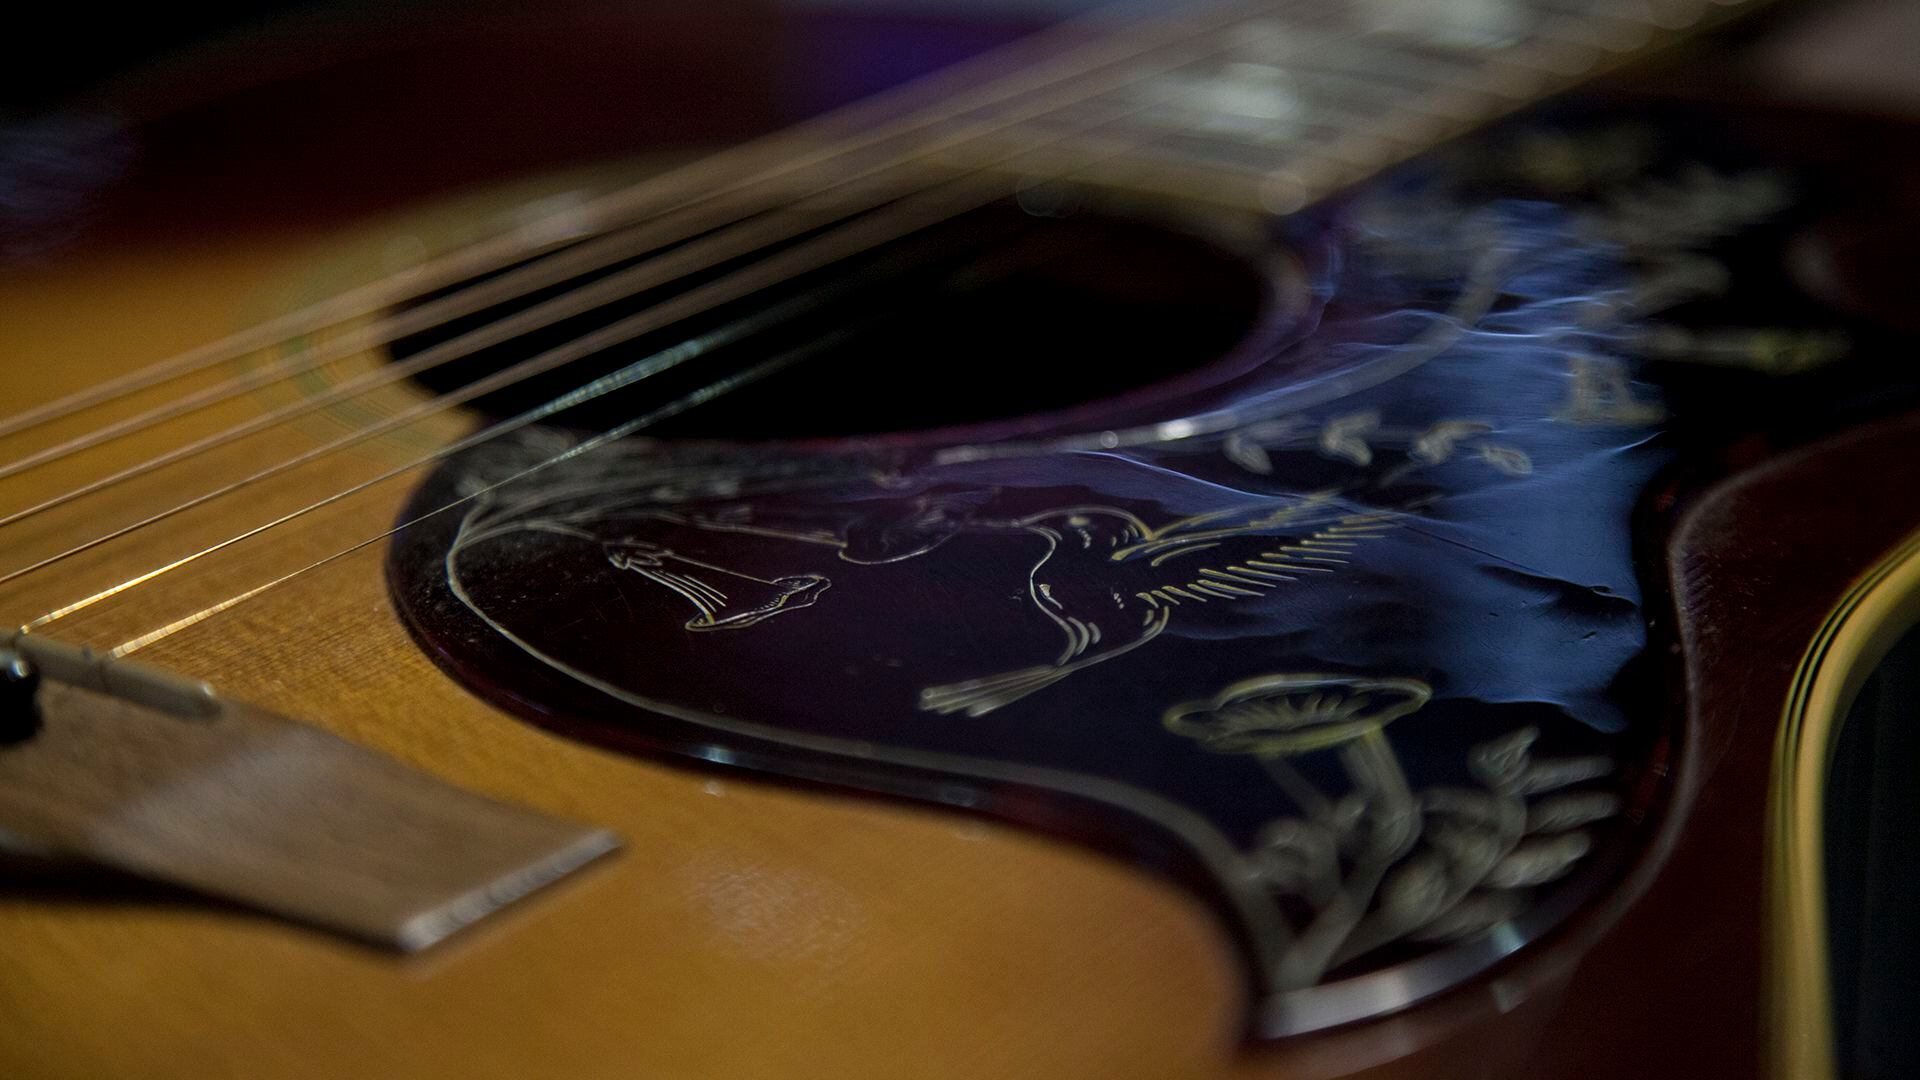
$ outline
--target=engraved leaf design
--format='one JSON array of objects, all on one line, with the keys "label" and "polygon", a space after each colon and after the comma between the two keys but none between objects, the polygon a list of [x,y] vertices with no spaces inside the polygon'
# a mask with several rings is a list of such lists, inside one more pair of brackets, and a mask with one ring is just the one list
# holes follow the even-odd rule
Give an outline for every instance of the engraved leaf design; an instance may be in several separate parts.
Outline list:
[{"label": "engraved leaf design", "polygon": [[1487,830],[1441,825],[1430,829],[1427,835],[1428,844],[1447,859],[1451,867],[1449,877],[1463,881],[1478,882],[1505,856],[1512,839]]},{"label": "engraved leaf design", "polygon": [[1319,440],[1319,449],[1327,455],[1341,458],[1360,466],[1369,465],[1373,459],[1373,451],[1364,437],[1376,431],[1380,424],[1380,415],[1372,410],[1333,418],[1323,427]]},{"label": "engraved leaf design", "polygon": [[1519,449],[1490,443],[1483,443],[1478,448],[1478,455],[1483,461],[1504,473],[1514,476],[1525,476],[1533,473],[1533,465],[1529,456]]},{"label": "engraved leaf design", "polygon": [[1608,758],[1597,756],[1548,760],[1528,765],[1512,780],[1512,790],[1519,795],[1534,795],[1558,790],[1581,782],[1606,776],[1613,770],[1612,762]]},{"label": "engraved leaf design", "polygon": [[1275,419],[1256,422],[1242,429],[1239,434],[1250,440],[1267,443],[1300,437],[1310,425],[1304,418],[1296,415],[1291,415]]},{"label": "engraved leaf design", "polygon": [[1338,840],[1331,829],[1323,825],[1294,818],[1283,818],[1268,824],[1261,832],[1253,862],[1254,873],[1272,887],[1280,891],[1303,896],[1316,903],[1326,902],[1338,887]]},{"label": "engraved leaf design", "polygon": [[1487,874],[1484,884],[1497,888],[1510,888],[1539,885],[1555,880],[1569,872],[1575,863],[1589,853],[1593,843],[1584,833],[1572,832],[1548,838],[1532,839],[1518,845]]},{"label": "engraved leaf design", "polygon": [[1261,475],[1272,475],[1274,467],[1266,450],[1258,444],[1240,434],[1236,434],[1227,438],[1222,450],[1229,460],[1251,472]]},{"label": "engraved leaf design", "polygon": [[1436,423],[1414,441],[1411,451],[1412,457],[1429,464],[1440,464],[1450,458],[1461,440],[1491,431],[1491,426],[1483,422],[1454,420]]},{"label": "engraved leaf design", "polygon": [[1342,797],[1333,807],[1327,818],[1344,845],[1350,843],[1358,836],[1365,817],[1371,808],[1371,802],[1363,792],[1352,792]]},{"label": "engraved leaf design", "polygon": [[1482,932],[1518,916],[1525,908],[1527,901],[1523,893],[1506,891],[1489,891],[1471,894],[1446,912],[1409,935],[1412,940],[1426,942],[1441,942],[1457,940]]},{"label": "engraved leaf design", "polygon": [[1506,790],[1529,767],[1531,747],[1540,735],[1537,728],[1525,727],[1497,740],[1477,746],[1471,751],[1469,765],[1472,775],[1483,784],[1495,790]]},{"label": "engraved leaf design", "polygon": [[[1307,818],[1281,818],[1263,828],[1245,863],[1252,877],[1276,892],[1302,900],[1310,916],[1278,968],[1285,986],[1311,986],[1329,971],[1397,942],[1445,943],[1469,938],[1518,917],[1534,902],[1536,889],[1566,877],[1593,851],[1595,841],[1584,827],[1618,815],[1622,801],[1614,791],[1562,790],[1612,773],[1612,759],[1601,756],[1542,758],[1534,754],[1541,733],[1530,725],[1469,749],[1467,768],[1481,787],[1426,787],[1416,792],[1371,782],[1349,761],[1352,789],[1323,803]],[[1271,676],[1235,685],[1239,689],[1322,688],[1329,677]],[[1223,698],[1206,703],[1213,720],[1231,726],[1240,716]],[[1197,737],[1218,732],[1191,730],[1190,710],[1175,710],[1173,729]],[[1317,715],[1331,702],[1317,697],[1300,708]],[[1249,694],[1223,695],[1245,705]]]},{"label": "engraved leaf design", "polygon": [[1430,788],[1422,793],[1422,805],[1430,814],[1443,815],[1460,821],[1463,825],[1505,833],[1518,833],[1524,826],[1525,810],[1516,799],[1492,793],[1453,788]]},{"label": "engraved leaf design", "polygon": [[1527,829],[1528,833],[1560,832],[1610,818],[1619,812],[1620,799],[1610,792],[1570,792],[1542,799],[1531,807],[1528,813]]},{"label": "engraved leaf design", "polygon": [[1408,928],[1421,926],[1442,914],[1451,899],[1449,878],[1443,860],[1431,855],[1421,855],[1407,860],[1389,874],[1381,889],[1381,915],[1389,926]]}]

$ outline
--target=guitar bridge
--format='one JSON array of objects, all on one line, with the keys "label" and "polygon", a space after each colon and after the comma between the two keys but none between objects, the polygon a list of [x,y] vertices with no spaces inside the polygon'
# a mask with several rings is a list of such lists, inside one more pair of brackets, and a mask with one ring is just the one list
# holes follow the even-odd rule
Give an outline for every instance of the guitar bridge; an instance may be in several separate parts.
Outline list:
[{"label": "guitar bridge", "polygon": [[308,725],[221,696],[205,683],[22,633],[0,651],[7,682],[5,737],[0,739],[0,852],[40,860],[96,866],[180,888],[401,952],[422,949],[618,848],[614,834],[490,800]]}]

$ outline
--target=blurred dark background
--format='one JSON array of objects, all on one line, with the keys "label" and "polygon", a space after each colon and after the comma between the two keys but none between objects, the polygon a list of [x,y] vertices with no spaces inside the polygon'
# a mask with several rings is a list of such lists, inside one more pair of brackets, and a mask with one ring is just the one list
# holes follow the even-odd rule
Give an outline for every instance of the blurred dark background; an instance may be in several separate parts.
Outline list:
[{"label": "blurred dark background", "polygon": [[128,4],[110,14],[101,6],[54,3],[22,4],[8,16],[9,55],[0,67],[0,108],[18,115],[57,107],[89,93],[120,75],[186,49],[227,36],[273,28],[276,24],[329,11],[349,15],[421,5],[409,0],[374,3],[357,0],[255,0],[251,3],[215,0],[159,5]]},{"label": "blurred dark background", "polygon": [[[22,115],[70,103],[128,73],[195,48],[266,33],[282,37],[323,31],[326,24],[385,23],[494,16],[524,19],[540,11],[581,7],[575,0],[536,5],[487,0],[275,0],[198,0],[178,4],[108,6],[45,2],[17,5],[7,16],[7,51],[0,69],[0,115]],[[1824,85],[1844,85],[1863,93],[1920,95],[1920,65],[1911,61],[1920,49],[1920,4],[1909,0],[1804,0],[1782,4],[1816,25],[1805,37],[1812,54],[1804,57],[1803,77]],[[837,0],[776,4],[719,0],[709,11],[732,7],[777,6],[874,13],[888,11],[926,17],[951,16],[1002,21],[1047,20],[1067,11],[1097,6],[1097,0]],[[601,7],[661,7],[659,0],[629,0]]]},{"label": "blurred dark background", "polygon": [[[444,189],[456,172],[469,181],[589,162],[661,146],[711,146],[764,132],[1019,36],[1098,0],[549,0],[537,5],[499,0],[204,0],[110,11],[98,5],[35,3],[9,13],[0,78],[0,264],[92,228],[105,216],[159,230],[175,219],[164,208],[191,204],[203,225],[250,216],[290,224],[395,205]],[[1902,0],[1791,0],[1778,6],[1788,15],[1705,69],[1672,71],[1667,76],[1708,91],[1742,82],[1780,94],[1880,113],[1920,115],[1920,1]]]},{"label": "blurred dark background", "polygon": [[537,6],[500,0],[429,3],[424,0],[283,0],[265,3],[196,3],[107,15],[96,8],[43,4],[8,20],[10,62],[0,66],[0,267],[112,224],[162,231],[190,217],[200,229],[243,222],[297,227],[407,203],[447,188],[660,150],[698,152],[760,134],[1025,34],[1089,0],[550,0]]}]

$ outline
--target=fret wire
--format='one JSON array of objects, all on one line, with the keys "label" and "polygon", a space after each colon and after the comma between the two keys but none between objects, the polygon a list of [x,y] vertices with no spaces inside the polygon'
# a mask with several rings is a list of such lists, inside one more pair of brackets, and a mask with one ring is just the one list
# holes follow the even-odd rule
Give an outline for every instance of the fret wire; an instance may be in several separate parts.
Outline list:
[{"label": "fret wire", "polygon": [[[1447,75],[1437,80],[1407,73],[1406,54],[1367,48],[1355,34],[1326,34],[1303,39],[1293,38],[1280,53],[1255,53],[1246,61],[1276,68],[1305,93],[1298,95],[1304,109],[1278,123],[1302,123],[1333,130],[1339,136],[1351,135],[1356,124],[1386,120],[1395,130],[1408,126],[1395,112],[1431,113],[1443,129],[1455,121],[1485,114],[1491,104],[1504,96],[1454,75],[1458,72],[1481,74],[1481,70],[1464,59],[1446,65]],[[1316,95],[1312,84],[1330,82],[1373,88],[1388,81],[1416,91],[1415,96],[1395,95],[1385,89],[1370,89],[1373,110],[1365,113],[1339,107],[1337,102],[1351,100],[1352,94]],[[1435,107],[1434,91],[1452,88],[1457,92],[1450,107]],[[1195,138],[1232,139],[1228,132],[1195,132]],[[1305,58],[1325,56],[1329,51],[1337,51],[1333,62],[1310,61]],[[1434,71],[1436,65],[1429,63],[1425,70]]]},{"label": "fret wire", "polygon": [[[1390,123],[1355,137],[1369,139],[1367,148],[1344,154],[1332,149],[1311,160],[1276,170],[1267,177],[1266,204],[1274,212],[1289,213],[1370,171],[1402,160],[1424,144],[1425,139],[1395,140]],[[1491,120],[1507,110],[1501,107],[1506,95],[1496,93],[1493,107],[1480,109],[1477,115],[1457,121],[1463,128]],[[1489,81],[1499,78],[1499,72],[1482,74]]]},{"label": "fret wire", "polygon": [[[1321,73],[1302,67],[1241,60],[1229,62],[1228,67],[1238,64],[1269,68],[1279,73],[1282,78],[1274,85],[1276,89],[1301,105],[1307,106],[1324,114],[1353,119],[1363,119],[1386,111],[1376,108],[1366,112],[1344,107],[1341,103],[1352,98],[1350,94],[1335,94],[1308,96],[1297,91],[1312,89],[1300,85],[1303,75],[1316,79],[1322,78]],[[1293,122],[1299,114],[1292,112],[1269,119],[1275,126],[1284,127]],[[1366,85],[1361,76],[1346,76],[1351,84]],[[1372,96],[1378,98],[1392,95],[1391,90],[1381,90]],[[1257,116],[1249,119],[1268,119]],[[1203,130],[1197,126],[1192,130]]]},{"label": "fret wire", "polygon": [[1500,89],[1486,87],[1485,78],[1490,65],[1520,66],[1511,48],[1491,49],[1479,54],[1464,54],[1454,50],[1434,50],[1429,43],[1416,36],[1377,31],[1370,33],[1329,37],[1303,43],[1297,51],[1309,66],[1326,66],[1316,57],[1338,50],[1359,62],[1355,68],[1342,68],[1357,77],[1409,86],[1423,91],[1475,89],[1504,98],[1526,96],[1526,88]]},{"label": "fret wire", "polygon": [[[1330,30],[1287,26],[1283,36],[1280,30],[1270,31],[1269,45],[1276,45],[1284,51],[1270,59],[1276,63],[1316,59],[1333,50],[1343,50],[1349,54],[1362,53],[1367,60],[1384,60],[1389,62],[1355,73],[1360,75],[1398,80],[1404,77],[1404,69],[1408,63],[1417,61],[1428,67],[1443,66],[1451,70],[1472,69],[1473,63],[1448,53],[1432,58],[1411,55],[1409,49],[1424,43],[1420,38],[1384,30],[1345,26]],[[1370,48],[1374,43],[1384,43],[1386,48]],[[1272,42],[1271,36],[1282,36],[1283,40]]]},{"label": "fret wire", "polygon": [[[1497,110],[1491,107],[1508,96],[1470,83],[1456,81],[1450,86],[1437,87],[1417,81],[1413,85],[1426,93],[1396,95],[1375,93],[1372,98],[1386,106],[1369,113],[1335,109],[1329,102],[1343,99],[1342,95],[1319,96],[1310,92],[1299,95],[1301,111],[1278,122],[1319,129],[1335,137],[1320,143],[1316,151],[1349,168],[1363,168],[1425,144],[1436,130],[1445,130],[1465,120],[1489,116]],[[1332,81],[1350,84],[1368,82],[1367,76],[1339,67],[1272,64],[1298,84]],[[1227,144],[1244,149],[1266,150],[1272,146],[1235,139],[1232,131],[1170,130],[1170,138],[1191,142]],[[1434,90],[1468,91],[1468,107],[1434,108]],[[1483,83],[1488,77],[1485,67],[1473,68],[1464,60],[1455,67],[1475,71]],[[1299,46],[1300,53],[1308,53],[1323,43],[1318,41]],[[1165,120],[1162,125],[1172,130],[1173,121]],[[1403,74],[1397,81],[1406,84],[1408,80]],[[1310,84],[1299,88],[1311,91]]]},{"label": "fret wire", "polygon": [[[1536,62],[1535,66],[1548,73],[1555,88],[1569,85],[1580,77],[1595,72],[1607,63],[1606,49],[1594,44],[1573,39],[1582,47],[1594,51],[1576,54],[1577,63],[1567,64],[1564,57],[1560,62]],[[1527,40],[1522,44],[1502,53],[1507,58],[1518,61],[1531,60],[1530,54],[1539,54],[1555,43],[1555,37],[1539,36]],[[1496,108],[1487,112],[1481,119],[1490,121],[1507,110]]]},{"label": "fret wire", "polygon": [[[1393,105],[1406,99],[1407,95],[1388,85],[1386,81],[1370,73],[1364,73],[1321,63],[1302,63],[1284,69],[1290,77],[1296,80],[1312,80],[1322,85],[1333,84],[1335,88],[1331,93],[1344,97],[1363,95],[1377,100],[1383,98]],[[1402,87],[1429,90],[1436,88],[1423,81],[1416,84],[1401,83]]]},{"label": "fret wire", "polygon": [[[1609,53],[1620,54],[1634,51],[1635,46],[1607,36],[1597,23],[1579,16],[1542,21],[1529,29],[1516,46],[1489,51],[1476,59],[1484,81],[1486,68],[1501,66],[1522,68],[1544,74],[1556,80],[1571,79],[1590,72],[1605,62]],[[1490,86],[1483,81],[1478,88],[1484,93],[1504,97],[1514,96],[1510,87],[1502,86],[1497,79]],[[1417,110],[1421,105],[1418,98],[1409,105]]]},{"label": "fret wire", "polygon": [[[1563,19],[1534,25],[1517,46],[1473,52],[1434,49],[1426,39],[1388,31],[1359,36],[1315,30],[1302,38],[1299,23],[1283,23],[1264,37],[1284,39],[1282,50],[1250,53],[1250,60],[1277,68],[1300,89],[1301,110],[1282,122],[1306,127],[1344,127],[1345,123],[1379,121],[1380,131],[1340,131],[1340,135],[1389,142],[1421,143],[1417,136],[1453,128],[1459,122],[1495,114],[1501,101],[1527,97],[1549,79],[1569,79],[1593,70],[1609,49],[1607,40],[1590,21]],[[1357,115],[1354,110],[1336,110],[1328,99],[1311,94],[1316,80],[1324,84],[1328,77],[1354,85],[1391,81],[1420,90],[1410,98],[1389,99],[1372,115]],[[1187,138],[1235,143],[1232,131],[1200,131]],[[1524,80],[1487,74],[1502,68],[1524,70]],[[1401,47],[1368,48],[1383,35]],[[1340,122],[1327,125],[1319,113],[1338,111]],[[1352,163],[1374,157],[1370,154],[1343,154]],[[1320,59],[1334,50],[1341,54],[1332,64]],[[1330,100],[1350,100],[1353,94],[1335,95]],[[1384,93],[1370,94],[1377,107]],[[1339,64],[1357,58],[1356,68]],[[1408,73],[1415,60],[1420,73]]]},{"label": "fret wire", "polygon": [[[1630,52],[1645,46],[1656,29],[1679,30],[1692,25],[1711,9],[1710,0],[1688,0],[1672,8],[1668,17],[1656,18],[1650,13],[1643,17],[1612,14],[1596,5],[1572,0],[1530,0],[1524,5],[1535,16],[1516,41],[1522,48],[1491,48],[1481,51],[1444,50],[1443,57],[1471,67],[1483,62],[1506,63],[1530,63],[1525,46],[1548,40],[1615,53]],[[1382,32],[1402,38],[1404,45],[1431,57],[1435,49],[1431,40],[1389,29]],[[1723,6],[1740,6],[1753,0],[1721,0]],[[1611,32],[1600,24],[1605,19],[1622,25]],[[1564,65],[1551,65],[1548,69],[1560,74]]]},{"label": "fret wire", "polygon": [[1376,110],[1374,116],[1386,116],[1396,111],[1417,113],[1448,121],[1468,120],[1484,115],[1501,100],[1500,96],[1463,82],[1440,84],[1404,77],[1392,80],[1397,88],[1386,87],[1388,80],[1365,74],[1315,66],[1302,66],[1295,74],[1304,79],[1355,85],[1368,84],[1374,87],[1376,96],[1384,101],[1386,107]]},{"label": "fret wire", "polygon": [[[1287,21],[1270,17],[1250,20],[1241,26],[1220,31],[1224,33],[1239,33],[1241,42],[1249,47],[1278,45],[1283,51],[1279,56],[1255,57],[1261,60],[1294,62],[1317,59],[1333,49],[1359,50],[1393,62],[1386,68],[1362,72],[1377,77],[1397,77],[1399,73],[1395,68],[1407,61],[1406,46],[1427,44],[1420,36],[1399,34],[1391,30],[1355,22],[1352,7],[1343,6],[1332,9],[1336,17],[1311,23]],[[1261,42],[1249,42],[1244,31],[1249,24],[1261,30]],[[1447,55],[1439,61],[1455,68],[1470,67],[1470,63]],[[1389,51],[1366,49],[1369,43],[1387,41]]]},{"label": "fret wire", "polygon": [[[1147,132],[1152,138],[1144,146],[1152,147],[1167,139],[1185,139],[1201,143],[1216,142],[1257,150],[1278,144],[1237,137],[1231,130],[1196,127],[1186,117],[1163,115],[1139,117],[1126,125],[1129,129]],[[1272,123],[1285,129],[1292,140],[1322,139],[1350,134],[1357,126],[1379,114],[1340,114],[1332,108],[1302,106],[1301,110],[1276,119]]]},{"label": "fret wire", "polygon": [[[1316,147],[1317,157],[1276,170],[1299,182],[1299,188],[1320,194],[1366,167],[1376,167],[1399,159],[1433,139],[1497,117],[1545,87],[1564,85],[1613,63],[1609,57],[1630,54],[1651,40],[1656,30],[1683,27],[1709,8],[1706,4],[1669,5],[1660,18],[1640,21],[1649,28],[1644,40],[1605,27],[1590,6],[1573,6],[1573,17],[1541,20],[1519,36],[1517,45],[1480,52],[1440,51],[1421,39],[1395,35],[1403,48],[1368,49],[1381,35],[1327,34],[1301,39],[1296,24],[1268,31],[1266,39],[1288,38],[1283,50],[1254,55],[1252,61],[1275,65],[1305,91],[1313,81],[1381,79],[1407,85],[1409,61],[1418,58],[1421,72],[1447,74],[1439,80],[1411,79],[1419,93],[1389,100],[1389,106],[1353,130],[1342,132],[1341,142]],[[1324,55],[1334,42],[1365,58],[1360,71],[1296,59]],[[1248,146],[1229,131],[1199,131],[1182,133],[1190,141]],[[1321,100],[1303,93],[1302,107],[1311,111]],[[1297,207],[1299,199],[1280,199],[1281,207]],[[1527,72],[1525,82],[1515,81],[1511,71]],[[1177,162],[1182,156],[1177,150],[1162,156]],[[1737,6],[1746,0],[1722,0],[1723,6]],[[1342,152],[1342,142],[1355,144],[1355,150]]]},{"label": "fret wire", "polygon": [[[1231,132],[1208,132],[1181,125],[1170,118],[1161,120],[1142,118],[1125,124],[1126,131],[1142,133],[1144,138],[1123,142],[1109,135],[1079,135],[1063,140],[1061,144],[1107,156],[1118,153],[1117,147],[1124,145],[1129,153],[1161,163],[1264,170],[1273,168],[1282,163],[1271,160],[1276,156],[1299,153],[1303,139],[1290,143],[1270,144],[1235,138]],[[1311,141],[1316,146],[1324,146],[1353,133],[1355,128],[1324,121],[1314,126],[1324,133]],[[1229,151],[1260,155],[1269,159],[1262,163],[1235,163]],[[1179,149],[1183,141],[1189,145],[1189,149]]]}]

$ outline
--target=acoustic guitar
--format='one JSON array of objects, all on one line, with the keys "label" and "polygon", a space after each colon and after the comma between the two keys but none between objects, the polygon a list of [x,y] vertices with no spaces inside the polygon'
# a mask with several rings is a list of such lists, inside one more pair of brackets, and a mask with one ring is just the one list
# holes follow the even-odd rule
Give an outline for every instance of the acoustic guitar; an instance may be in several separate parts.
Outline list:
[{"label": "acoustic guitar", "polygon": [[0,504],[0,942],[0,1075],[23,1080],[118,1077],[1821,1077],[1899,1042],[1856,973],[1898,949],[1866,929],[1881,817],[1836,801],[1829,770],[1874,667],[1914,622],[1920,449],[1907,263],[1920,145],[1898,120],[1784,104],[1741,65],[1793,15],[1701,0],[1254,0],[1040,15],[1019,6],[665,3],[319,13],[178,55],[7,133]]}]

